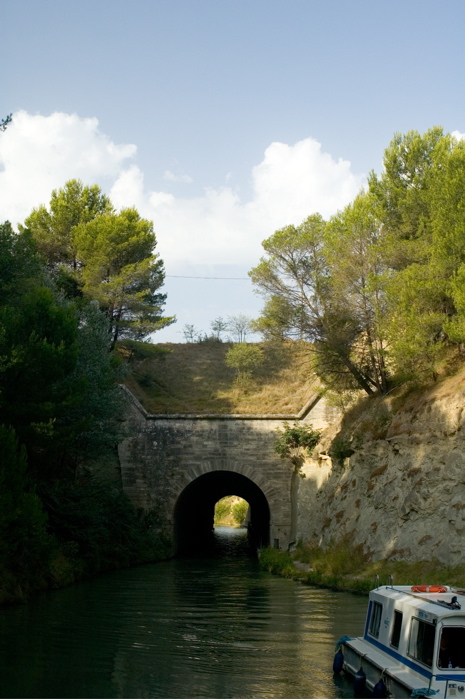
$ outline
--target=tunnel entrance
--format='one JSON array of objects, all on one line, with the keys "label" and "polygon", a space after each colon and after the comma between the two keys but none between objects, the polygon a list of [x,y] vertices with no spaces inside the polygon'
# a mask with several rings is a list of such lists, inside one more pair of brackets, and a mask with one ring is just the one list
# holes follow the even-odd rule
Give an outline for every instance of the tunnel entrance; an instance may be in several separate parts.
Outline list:
[{"label": "tunnel entrance", "polygon": [[214,471],[198,477],[188,485],[180,495],[175,506],[174,517],[174,525],[176,553],[185,555],[195,551],[208,544],[214,527],[214,510],[216,502],[222,498],[231,494],[238,495],[249,503],[249,531],[252,545],[257,548],[269,545],[270,512],[267,500],[263,492],[252,480],[241,474],[231,471]]}]

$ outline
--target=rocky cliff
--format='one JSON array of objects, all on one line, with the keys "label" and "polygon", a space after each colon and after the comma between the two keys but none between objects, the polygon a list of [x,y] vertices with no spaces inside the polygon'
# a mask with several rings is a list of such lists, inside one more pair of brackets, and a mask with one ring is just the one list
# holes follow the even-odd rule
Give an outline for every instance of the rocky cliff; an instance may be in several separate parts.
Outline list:
[{"label": "rocky cliff", "polygon": [[465,371],[444,380],[431,389],[413,393],[402,400],[391,398],[373,400],[355,417],[341,421],[325,432],[322,440],[302,469],[298,498],[298,538],[325,546],[345,537],[355,545],[362,544],[375,560],[382,558],[394,560],[424,560],[435,558],[444,564],[453,566],[461,564],[465,543]]}]

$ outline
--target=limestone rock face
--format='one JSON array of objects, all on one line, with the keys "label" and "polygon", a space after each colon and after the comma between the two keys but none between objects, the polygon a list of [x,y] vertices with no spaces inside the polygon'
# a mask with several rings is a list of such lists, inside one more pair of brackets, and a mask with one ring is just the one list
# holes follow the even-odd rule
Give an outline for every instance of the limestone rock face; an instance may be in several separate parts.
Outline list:
[{"label": "limestone rock face", "polygon": [[391,411],[390,422],[382,439],[374,439],[366,430],[351,456],[343,459],[331,459],[327,452],[338,430],[338,425],[327,431],[312,458],[307,461],[302,470],[305,477],[299,484],[298,538],[325,546],[347,535],[355,545],[362,544],[375,560],[385,558],[415,561],[436,558],[444,564],[453,566],[463,562],[465,547],[465,377],[446,380],[436,388],[408,402],[397,412]]}]

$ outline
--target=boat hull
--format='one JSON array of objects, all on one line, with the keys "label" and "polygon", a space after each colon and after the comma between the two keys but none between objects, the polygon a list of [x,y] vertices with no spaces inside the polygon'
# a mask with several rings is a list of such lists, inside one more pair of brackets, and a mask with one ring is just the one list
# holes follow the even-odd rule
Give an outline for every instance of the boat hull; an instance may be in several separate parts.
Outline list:
[{"label": "boat hull", "polygon": [[341,644],[344,657],[343,666],[344,672],[355,677],[361,666],[366,676],[366,683],[367,693],[372,693],[376,684],[382,679],[387,689],[386,696],[395,699],[403,699],[410,698],[415,689],[418,693],[421,689],[430,690],[432,693],[416,694],[417,697],[426,697],[431,696],[437,699],[450,699],[454,697],[465,697],[464,684],[465,679],[463,674],[433,675],[423,677],[405,666],[405,664],[393,662],[391,658],[384,653],[369,649],[369,644],[362,639],[355,639]]},{"label": "boat hull", "polygon": [[406,699],[411,697],[412,692],[412,688],[402,683],[385,671],[385,667],[380,666],[373,660],[344,643],[343,648],[344,659],[343,670],[354,678],[361,666],[366,674],[366,684],[368,692],[372,693],[375,686],[382,678],[387,688],[387,696],[400,699]]}]

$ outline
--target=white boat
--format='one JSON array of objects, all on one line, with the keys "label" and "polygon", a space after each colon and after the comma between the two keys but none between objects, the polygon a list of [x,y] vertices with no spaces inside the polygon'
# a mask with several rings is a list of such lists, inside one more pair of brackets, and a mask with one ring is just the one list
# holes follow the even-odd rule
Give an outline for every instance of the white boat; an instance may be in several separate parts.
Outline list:
[{"label": "white boat", "polygon": [[465,603],[465,591],[446,586],[396,586],[390,585],[376,588],[370,592],[364,636],[352,639],[346,636],[338,641],[339,649],[335,656],[334,667],[335,672],[343,670],[353,676],[356,696],[363,696],[366,689],[375,697],[435,697],[439,699],[454,697],[465,697],[465,609],[461,610],[461,602]]}]

